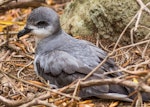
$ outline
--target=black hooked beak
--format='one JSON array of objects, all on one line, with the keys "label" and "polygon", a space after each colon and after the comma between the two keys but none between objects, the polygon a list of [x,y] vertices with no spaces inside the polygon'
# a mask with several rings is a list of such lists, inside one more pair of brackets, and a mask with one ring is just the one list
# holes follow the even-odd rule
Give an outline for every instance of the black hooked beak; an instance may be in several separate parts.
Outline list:
[{"label": "black hooked beak", "polygon": [[26,34],[30,33],[30,32],[33,30],[26,27],[22,30],[20,32],[19,30],[17,37],[19,38],[25,35]]}]

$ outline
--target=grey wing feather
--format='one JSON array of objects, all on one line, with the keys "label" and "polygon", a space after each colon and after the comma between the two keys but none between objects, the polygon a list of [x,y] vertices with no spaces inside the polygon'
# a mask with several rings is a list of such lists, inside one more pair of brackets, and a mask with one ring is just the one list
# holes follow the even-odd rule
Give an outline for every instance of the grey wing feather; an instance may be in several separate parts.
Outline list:
[{"label": "grey wing feather", "polygon": [[[110,72],[118,70],[118,67],[116,65],[114,60],[110,58],[108,59],[107,60],[103,65],[102,65],[100,70],[104,70],[104,72]],[[107,53],[101,49],[92,44],[93,43],[88,42],[87,43],[91,49],[94,54],[95,52],[95,56],[99,57],[100,63],[107,55]],[[120,72],[119,73],[115,73],[109,74],[114,77],[117,77],[123,74]]]},{"label": "grey wing feather", "polygon": [[[82,63],[77,59],[74,57],[63,51],[53,51],[47,54],[40,55],[40,57],[36,56],[39,58],[35,58],[35,67],[39,75],[46,79],[47,80],[53,81],[52,84],[54,84],[60,87],[64,86],[64,84],[68,84],[67,85],[77,79],[82,78],[88,74],[92,69]],[[98,92],[108,92],[109,88],[108,85],[104,85],[100,87]],[[96,79],[104,78],[100,75],[95,75],[95,79],[98,78]],[[97,86],[93,86],[94,91],[95,90]],[[90,77],[90,79],[93,79],[93,77]],[[87,90],[85,91],[89,91],[91,90]],[[97,93],[96,91],[95,93]]]},{"label": "grey wing feather", "polygon": [[39,56],[41,57],[36,58],[35,62],[37,71],[39,71],[39,69],[43,69],[41,70],[45,73],[50,73],[54,76],[56,76],[63,72],[67,73],[68,74],[72,74],[76,72],[78,72],[82,74],[88,74],[92,69],[87,66],[77,59],[69,54],[63,51],[61,51],[55,50],[57,51],[53,51],[47,54],[43,54]]},{"label": "grey wing feather", "polygon": [[[73,53],[70,54],[73,55],[79,60],[83,62],[82,63],[86,64],[89,67],[93,69],[100,63],[101,63],[103,59],[107,56],[107,53],[93,44],[87,41],[82,40],[78,40],[74,43],[77,45],[74,50]],[[98,71],[94,73],[100,74],[99,75],[104,73],[106,72],[110,72],[118,70],[118,68],[115,63],[113,59],[108,59],[98,70]],[[122,75],[121,73],[113,73],[109,75],[112,77],[116,77]]]}]

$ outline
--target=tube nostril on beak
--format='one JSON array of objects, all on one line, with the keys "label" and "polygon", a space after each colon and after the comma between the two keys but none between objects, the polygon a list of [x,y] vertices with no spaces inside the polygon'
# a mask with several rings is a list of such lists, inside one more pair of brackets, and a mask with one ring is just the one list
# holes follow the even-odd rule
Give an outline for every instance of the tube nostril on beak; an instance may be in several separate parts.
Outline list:
[{"label": "tube nostril on beak", "polygon": [[17,37],[19,38],[25,35],[26,34],[30,33],[32,29],[26,28],[24,28],[24,29],[18,32]]}]

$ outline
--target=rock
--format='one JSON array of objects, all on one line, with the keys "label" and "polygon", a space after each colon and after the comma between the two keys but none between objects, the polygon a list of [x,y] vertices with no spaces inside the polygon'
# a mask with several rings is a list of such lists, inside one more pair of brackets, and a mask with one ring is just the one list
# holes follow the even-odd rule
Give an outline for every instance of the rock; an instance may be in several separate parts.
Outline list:
[{"label": "rock", "polygon": [[[64,13],[61,17],[61,23],[64,30],[68,33],[74,36],[75,35],[86,36],[98,34],[102,38],[108,39],[112,41],[116,41],[123,30],[130,21],[134,16],[140,8],[139,4],[135,1],[127,0],[120,1],[116,0],[75,0],[71,2],[66,6]],[[149,31],[143,28],[139,28],[134,34],[134,37],[135,41],[143,39],[147,35]],[[150,15],[149,15],[145,12],[143,12],[140,22],[140,25],[143,25],[149,27],[150,23]],[[131,41],[130,36],[130,30],[134,27],[135,23],[135,20],[134,22],[128,29],[125,34],[123,38],[123,41],[128,43]],[[145,4],[149,2],[149,0],[143,0],[143,1]]]}]

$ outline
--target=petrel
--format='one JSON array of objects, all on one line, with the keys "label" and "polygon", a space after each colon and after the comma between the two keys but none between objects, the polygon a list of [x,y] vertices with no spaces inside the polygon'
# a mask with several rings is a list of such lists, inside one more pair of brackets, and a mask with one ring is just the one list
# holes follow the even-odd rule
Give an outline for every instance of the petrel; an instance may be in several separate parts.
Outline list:
[{"label": "petrel", "polygon": [[[36,45],[34,64],[35,73],[42,77],[46,80],[49,80],[53,87],[57,88],[61,88],[69,84],[78,79],[83,78],[99,64],[107,55],[107,53],[101,49],[90,42],[83,40],[81,40],[74,38],[63,31],[60,25],[59,17],[56,12],[52,9],[47,7],[41,7],[34,9],[28,17],[27,20],[26,25],[23,30],[22,30],[17,34],[18,38],[28,33],[35,35]],[[100,85],[92,86],[80,89],[79,96],[82,98],[92,97],[96,97],[104,99],[112,99],[126,101],[132,102],[133,98],[127,96],[133,91],[133,90],[127,87],[115,84],[115,85],[111,84],[109,85],[105,84],[107,85]],[[118,68],[113,59],[108,59],[97,71],[90,76],[87,80],[110,78],[114,78],[118,77],[122,75],[122,73],[114,73],[107,75],[103,75],[104,73],[118,70]],[[144,96],[143,98],[144,100],[148,100],[150,99]]]}]

